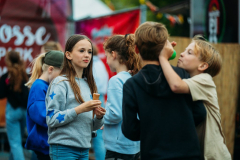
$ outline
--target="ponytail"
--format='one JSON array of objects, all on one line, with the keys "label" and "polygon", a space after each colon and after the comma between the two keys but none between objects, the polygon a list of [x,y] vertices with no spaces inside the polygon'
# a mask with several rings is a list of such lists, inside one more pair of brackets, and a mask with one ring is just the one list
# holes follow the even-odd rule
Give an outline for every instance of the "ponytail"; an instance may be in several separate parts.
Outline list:
[{"label": "ponytail", "polygon": [[135,53],[135,49],[134,36],[133,34],[127,34],[125,37],[126,47],[127,45],[126,54],[128,57],[125,64],[126,64],[127,68],[132,71],[132,75],[134,75],[139,72],[139,71],[142,67],[140,60],[140,59],[139,55]]},{"label": "ponytail", "polygon": [[104,50],[108,51],[110,53],[113,51],[117,52],[118,56],[119,63],[121,64],[125,64],[128,70],[131,70],[133,75],[134,75],[142,68],[139,55],[135,53],[134,35],[132,34],[128,34],[124,36],[122,35],[115,35],[111,37],[104,42]]},{"label": "ponytail", "polygon": [[19,53],[13,50],[9,52],[8,51],[5,57],[5,59],[6,65],[8,69],[8,73],[10,77],[9,79],[10,89],[14,91],[15,92],[22,92],[22,84],[24,84],[27,80],[28,82],[28,77],[26,72],[25,69],[25,64],[23,60],[21,58]]},{"label": "ponytail", "polygon": [[44,65],[43,61],[45,56],[45,53],[41,53],[37,58],[35,58],[31,64],[32,68],[31,74],[32,74],[29,80],[25,85],[30,88],[31,88],[32,85],[35,80],[39,78],[42,74],[43,72],[42,67],[43,69],[43,63]]}]

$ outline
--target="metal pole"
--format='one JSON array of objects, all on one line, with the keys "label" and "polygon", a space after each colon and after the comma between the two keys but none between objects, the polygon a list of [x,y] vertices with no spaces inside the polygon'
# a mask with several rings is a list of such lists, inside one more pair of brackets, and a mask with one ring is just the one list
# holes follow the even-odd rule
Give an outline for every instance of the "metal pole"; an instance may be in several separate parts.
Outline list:
[{"label": "metal pole", "polygon": [[240,0],[238,0],[238,42],[240,45]]},{"label": "metal pole", "polygon": [[69,0],[69,4],[71,8],[71,14],[68,18],[67,16],[67,25],[66,40],[69,38],[67,37],[69,37],[74,34],[75,34],[75,24],[74,17],[73,12],[74,14],[73,9],[73,0]]},{"label": "metal pole", "polygon": [[190,21],[189,19],[190,27],[190,38],[194,37],[193,36],[194,28],[194,0],[190,0]]},{"label": "metal pole", "polygon": [[146,22],[147,8],[147,6],[145,5],[141,5],[140,8],[140,24],[144,23],[145,22]]}]

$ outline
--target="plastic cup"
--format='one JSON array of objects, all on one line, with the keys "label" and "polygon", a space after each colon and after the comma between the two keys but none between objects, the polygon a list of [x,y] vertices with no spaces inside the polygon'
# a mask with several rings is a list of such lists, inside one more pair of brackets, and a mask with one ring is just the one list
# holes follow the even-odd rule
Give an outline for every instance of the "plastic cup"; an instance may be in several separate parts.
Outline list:
[{"label": "plastic cup", "polygon": [[169,59],[169,60],[173,60],[176,56],[176,52],[175,49],[172,55]]}]

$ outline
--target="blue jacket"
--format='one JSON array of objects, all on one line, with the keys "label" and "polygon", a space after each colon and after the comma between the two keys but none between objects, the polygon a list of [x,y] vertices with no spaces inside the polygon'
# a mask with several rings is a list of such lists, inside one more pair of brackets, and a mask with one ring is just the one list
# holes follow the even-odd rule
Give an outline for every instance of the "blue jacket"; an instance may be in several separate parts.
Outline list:
[{"label": "blue jacket", "polygon": [[40,79],[37,79],[33,84],[30,90],[27,107],[27,123],[28,137],[26,141],[25,147],[31,150],[40,152],[48,156],[49,152],[48,136],[47,131],[48,133],[48,127],[46,123],[46,114],[45,97],[48,89],[49,83]]},{"label": "blue jacket", "polygon": [[127,72],[119,72],[117,75],[112,77],[109,81],[107,93],[108,99],[107,97],[106,109],[106,113],[104,117],[104,124],[103,137],[106,149],[112,151],[123,154],[135,154],[139,152],[140,150],[140,142],[138,141],[132,141],[126,138],[123,134],[121,129],[122,119],[122,108],[123,88],[123,84],[132,76]]}]

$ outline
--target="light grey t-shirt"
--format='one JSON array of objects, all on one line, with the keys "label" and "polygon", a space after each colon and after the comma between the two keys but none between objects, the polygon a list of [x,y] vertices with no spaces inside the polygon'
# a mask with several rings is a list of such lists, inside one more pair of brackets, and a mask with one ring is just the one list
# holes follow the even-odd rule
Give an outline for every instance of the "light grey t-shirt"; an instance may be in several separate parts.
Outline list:
[{"label": "light grey t-shirt", "polygon": [[[100,128],[103,124],[103,119],[100,120],[96,118],[92,119],[92,115],[93,115],[92,111],[82,113],[77,115],[74,108],[80,105],[76,100],[72,89],[69,82],[65,76],[57,76],[52,82],[48,89],[46,96],[46,115],[47,113],[46,119],[48,127],[48,137],[49,135],[48,142],[50,144],[57,144],[70,146],[82,148],[91,148],[91,137],[92,131]],[[82,97],[85,102],[93,99],[92,98],[91,92],[86,79],[75,78],[77,83],[80,88]]]}]

